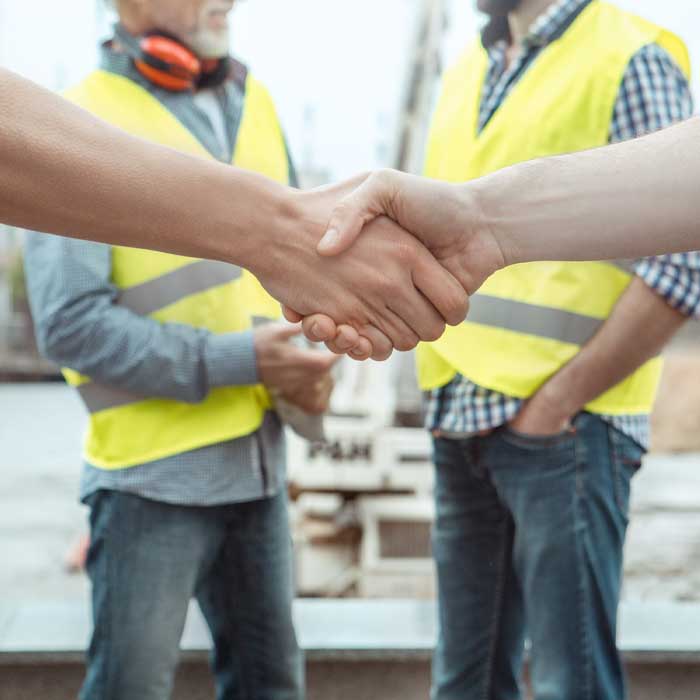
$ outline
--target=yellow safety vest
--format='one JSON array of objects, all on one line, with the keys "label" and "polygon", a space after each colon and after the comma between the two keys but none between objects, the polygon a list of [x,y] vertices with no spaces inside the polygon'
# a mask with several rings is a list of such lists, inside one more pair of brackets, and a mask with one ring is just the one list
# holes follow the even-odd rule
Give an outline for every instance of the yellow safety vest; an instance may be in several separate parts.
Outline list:
[{"label": "yellow safety vest", "polygon": [[[608,142],[614,107],[624,74],[633,55],[645,45],[657,43],[668,51],[687,75],[690,71],[687,49],[679,38],[650,23],[599,0],[595,0],[583,10],[563,36],[544,49],[480,134],[477,129],[481,93],[489,59],[480,42],[471,47],[454,67],[447,72],[429,137],[425,174],[429,177],[456,182],[468,181],[521,161],[601,146]],[[418,370],[421,386],[428,390],[448,383],[458,372],[479,385],[515,397],[528,398],[551,376],[573,358],[605,321],[632,279],[629,264],[546,262],[517,265],[498,272],[473,297],[467,322],[447,330],[439,341],[418,348]],[[654,403],[662,362],[656,358],[589,404],[586,410],[613,415],[648,413]]]},{"label": "yellow safety vest", "polygon": [[[67,380],[79,390],[90,416],[84,451],[88,462],[101,469],[122,469],[249,434],[260,428],[266,408],[272,404],[262,386],[238,386],[213,389],[201,404],[191,404],[174,400],[141,397],[90,380],[70,370],[64,371]],[[112,247],[112,282],[122,291],[116,303],[157,321],[181,323],[220,334],[251,329],[253,315],[279,319],[280,308],[250,273],[232,265],[131,248]],[[132,134],[198,157],[213,159],[196,138],[150,93],[126,77],[96,70],[66,96],[90,112]],[[261,173],[286,185],[289,177],[287,151],[272,99],[261,84],[248,75],[245,92],[245,103],[233,160],[234,165]],[[124,225],[129,226],[129,213],[125,211]],[[153,196],[159,196],[155,182]]]}]

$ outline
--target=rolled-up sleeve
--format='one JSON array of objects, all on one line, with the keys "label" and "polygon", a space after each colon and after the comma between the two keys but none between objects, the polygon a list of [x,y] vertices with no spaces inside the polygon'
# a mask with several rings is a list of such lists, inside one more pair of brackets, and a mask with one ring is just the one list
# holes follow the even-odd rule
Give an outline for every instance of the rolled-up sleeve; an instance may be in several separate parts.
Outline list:
[{"label": "rolled-up sleeve", "polygon": [[639,261],[636,265],[635,272],[646,284],[664,298],[669,305],[688,317],[700,318],[700,253],[696,252],[660,256]]},{"label": "rolled-up sleeve", "polygon": [[208,331],[177,323],[164,323],[138,315],[117,304],[118,290],[111,282],[111,247],[104,244],[67,239],[46,234],[28,233],[25,248],[25,265],[28,290],[39,348],[52,361],[86,375],[95,381],[114,386],[137,395],[173,399],[193,403],[203,401],[214,387],[251,384],[258,382],[252,333],[213,334]]},{"label": "rolled-up sleeve", "polygon": [[[669,54],[658,45],[651,44],[642,48],[632,59],[625,73],[616,103],[609,142],[614,143],[641,136],[666,127],[693,116],[693,98],[687,78]],[[667,255],[640,260],[635,266],[635,272],[647,285],[665,299],[670,306],[689,317],[698,317],[700,313],[700,254],[695,252]]]}]

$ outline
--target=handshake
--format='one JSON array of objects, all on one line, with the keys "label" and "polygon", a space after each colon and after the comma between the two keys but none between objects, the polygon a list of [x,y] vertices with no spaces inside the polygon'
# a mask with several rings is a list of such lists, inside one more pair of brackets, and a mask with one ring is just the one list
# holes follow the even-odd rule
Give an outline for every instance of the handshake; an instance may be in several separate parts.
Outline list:
[{"label": "handshake", "polygon": [[443,334],[446,324],[458,325],[466,319],[470,297],[491,274],[508,263],[501,245],[479,218],[478,189],[473,187],[428,180],[386,169],[341,184],[293,194],[287,217],[293,223],[287,235],[268,249],[262,261],[259,256],[249,265],[269,292],[283,302],[286,319],[293,322],[303,321],[304,332],[311,341],[325,342],[331,351],[358,359],[386,360],[394,350],[412,350],[420,341],[434,341]]}]

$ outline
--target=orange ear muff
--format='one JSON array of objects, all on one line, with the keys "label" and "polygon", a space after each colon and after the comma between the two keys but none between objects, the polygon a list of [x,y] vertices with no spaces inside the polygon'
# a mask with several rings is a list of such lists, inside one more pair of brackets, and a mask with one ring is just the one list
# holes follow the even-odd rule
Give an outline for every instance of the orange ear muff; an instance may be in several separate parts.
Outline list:
[{"label": "orange ear muff", "polygon": [[187,48],[175,40],[159,35],[152,35],[141,38],[140,43],[141,55],[135,59],[135,64],[139,71],[154,84],[172,91],[183,91],[193,89],[201,73],[202,67],[199,59]]}]

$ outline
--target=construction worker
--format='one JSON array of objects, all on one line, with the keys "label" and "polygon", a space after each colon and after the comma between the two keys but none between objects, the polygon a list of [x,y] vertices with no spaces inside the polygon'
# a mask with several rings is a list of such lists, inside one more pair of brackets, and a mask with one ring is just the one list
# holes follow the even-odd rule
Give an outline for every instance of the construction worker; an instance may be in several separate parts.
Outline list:
[{"label": "construction worker", "polygon": [[[552,257],[570,219],[578,237],[593,239],[597,256],[608,246],[624,250],[614,237],[641,217],[633,212],[639,187],[652,202],[637,203],[663,233],[663,215],[673,204],[656,203],[682,179],[673,173],[673,154],[666,157],[665,178],[620,178],[623,146],[589,154],[585,179],[576,181],[576,156],[519,166],[497,176],[490,173],[523,160],[595,147],[637,136],[691,116],[687,52],[678,37],[600,0],[480,0],[479,8],[491,16],[482,36],[447,74],[428,142],[426,176],[456,183],[485,176],[456,200],[442,185],[390,174],[376,179],[374,193],[352,194],[330,226],[337,241],[348,235],[347,217],[393,211],[439,255],[471,268],[474,294],[467,322],[419,350],[419,375],[423,388],[431,391],[426,422],[434,437],[436,517],[433,542],[438,575],[440,634],[433,667],[434,700],[477,698],[508,699],[520,697],[525,636],[531,640],[531,676],[535,698],[618,700],[625,697],[624,671],[615,645],[623,547],[628,517],[630,482],[648,445],[649,417],[660,375],[659,351],[688,316],[700,308],[700,256],[696,253],[648,259],[637,263],[532,263],[494,272],[508,262]],[[683,212],[669,216],[679,231],[687,229],[688,203],[671,198]],[[686,162],[679,138],[663,139],[680,163]],[[536,242],[539,225],[553,252]],[[651,225],[641,222],[647,242],[654,235]],[[634,152],[639,166],[646,148],[642,143]],[[610,191],[592,183],[600,176]],[[584,218],[596,205],[603,213]],[[586,203],[576,201],[579,186]],[[658,183],[658,199],[650,183]]]},{"label": "construction worker", "polygon": [[[298,329],[274,322],[254,327],[255,318],[278,319],[280,309],[251,274],[229,264],[32,233],[26,245],[27,280],[39,345],[47,356],[64,366],[67,380],[75,386],[89,413],[80,499],[90,507],[91,540],[87,568],[92,583],[94,624],[81,700],[165,700],[170,697],[180,640],[190,599],[196,597],[214,641],[213,666],[219,698],[301,699],[304,693],[303,664],[292,624],[292,551],[286,503],[284,437],[270,394],[314,415],[326,410],[333,383],[329,373],[337,357],[288,343]],[[67,94],[71,101],[131,133],[197,156],[254,170],[283,185],[294,184],[294,171],[269,92],[239,62],[228,56],[230,0],[119,0],[116,36],[102,47],[102,65]],[[143,60],[147,50],[199,61],[206,67],[194,84],[171,72],[155,70]],[[127,228],[140,212],[125,211],[120,225]]]},{"label": "construction worker", "polygon": [[[658,354],[698,301],[692,286],[700,281],[700,256],[695,254],[628,265],[550,262],[510,268],[493,276],[472,299],[468,322],[418,352],[421,387],[431,392],[425,423],[434,435],[436,519],[433,544],[438,576],[440,633],[433,669],[433,698],[520,697],[524,641],[530,638],[534,698],[619,700],[625,696],[624,674],[615,639],[630,483],[649,441],[649,416],[660,377]],[[426,176],[464,182],[517,162],[633,138],[692,115],[687,53],[680,39],[601,0],[479,0],[478,8],[491,16],[481,37],[446,75],[427,150]]]}]

